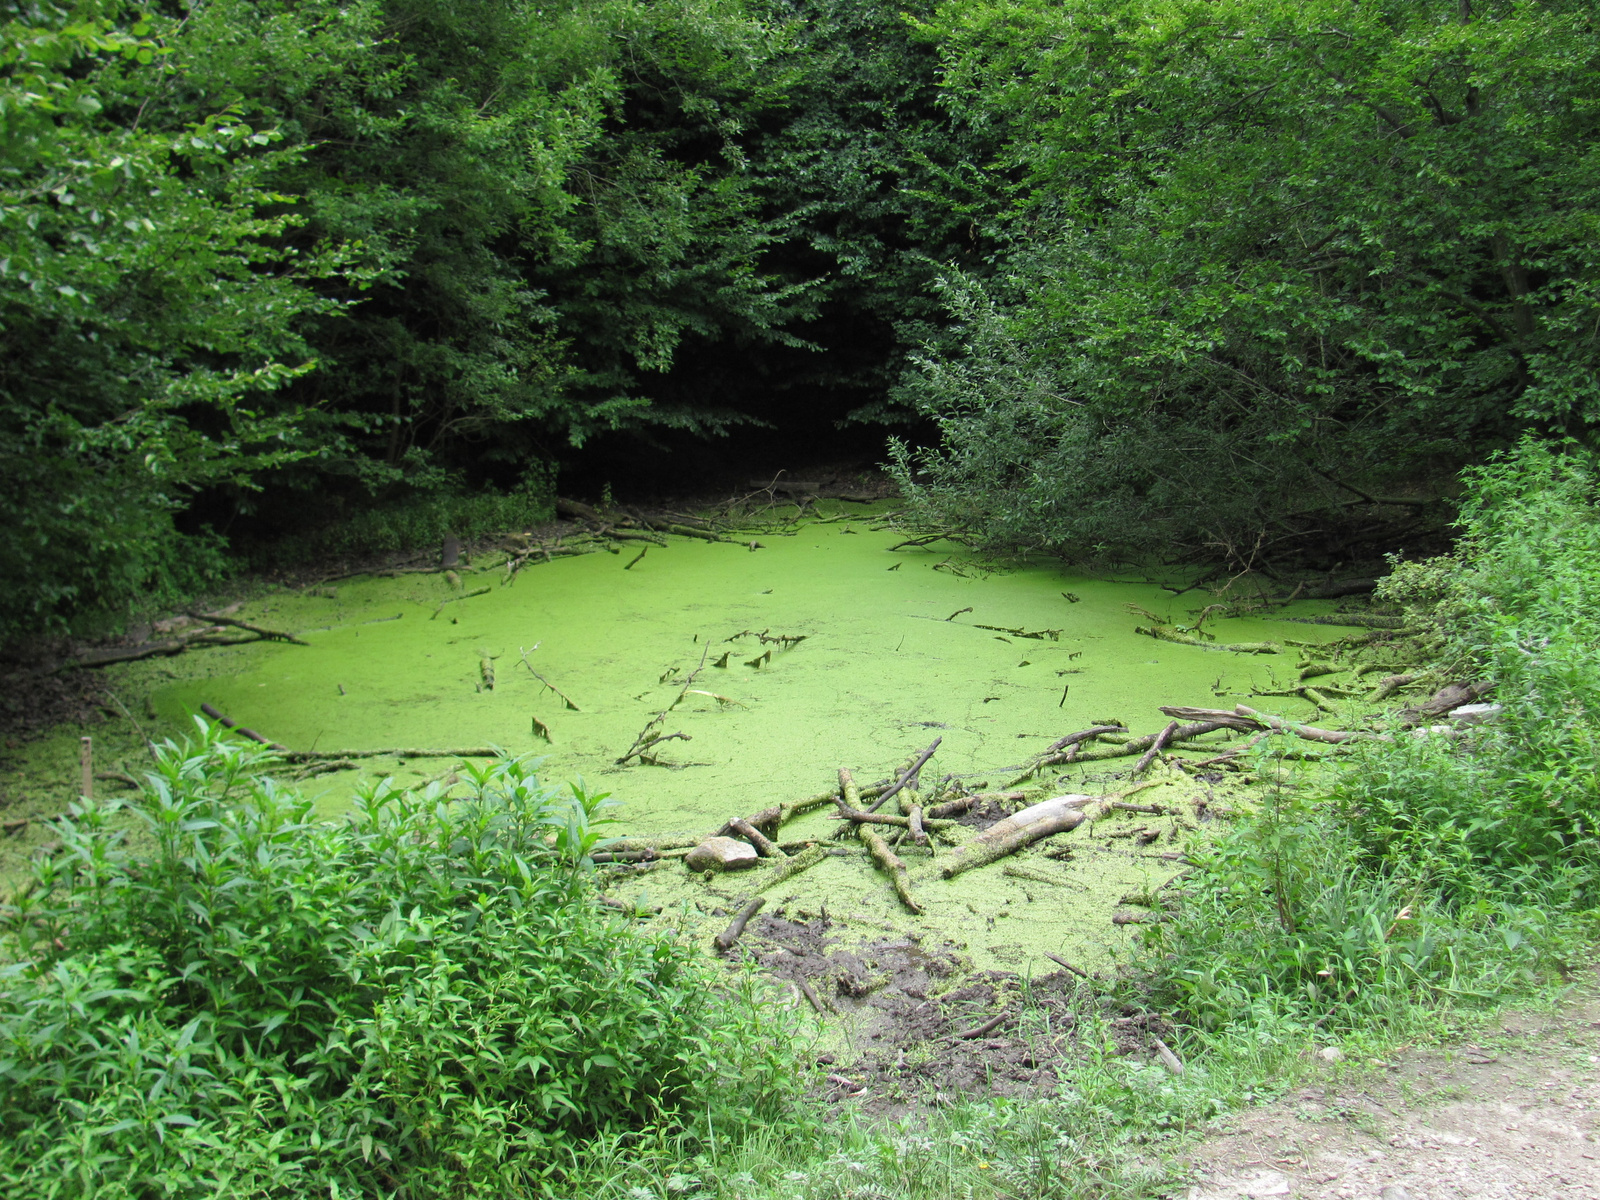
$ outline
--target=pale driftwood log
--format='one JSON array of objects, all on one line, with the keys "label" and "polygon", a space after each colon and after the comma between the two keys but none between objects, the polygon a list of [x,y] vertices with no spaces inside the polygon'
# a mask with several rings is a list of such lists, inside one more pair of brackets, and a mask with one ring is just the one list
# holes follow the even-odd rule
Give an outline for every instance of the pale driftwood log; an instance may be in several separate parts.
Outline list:
[{"label": "pale driftwood log", "polygon": [[867,825],[858,825],[858,835],[876,862],[889,876],[895,891],[902,903],[914,914],[920,914],[924,911],[911,892],[905,864],[892,850],[879,834]]},{"label": "pale driftwood log", "polygon": [[1077,828],[1086,818],[1085,806],[1095,803],[1095,798],[1084,795],[1066,795],[1035,804],[994,825],[947,859],[940,872],[945,879],[951,879],[965,871],[995,861],[1047,836]]},{"label": "pale driftwood log", "polygon": [[1254,732],[1263,728],[1265,724],[1256,718],[1242,716],[1233,710],[1182,706],[1162,706],[1159,711],[1168,717],[1182,721],[1193,721],[1214,722],[1222,726],[1236,729],[1242,732]]},{"label": "pale driftwood log", "polygon": [[714,939],[717,948],[723,952],[728,951],[742,934],[749,920],[756,915],[765,904],[765,897],[758,895],[749,900],[739,912],[726,930]]}]

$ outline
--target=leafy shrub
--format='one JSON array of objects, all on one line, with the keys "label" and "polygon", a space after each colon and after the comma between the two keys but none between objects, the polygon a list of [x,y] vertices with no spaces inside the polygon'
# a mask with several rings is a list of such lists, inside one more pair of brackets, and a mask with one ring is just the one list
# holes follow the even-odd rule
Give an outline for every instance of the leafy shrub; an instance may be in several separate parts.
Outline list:
[{"label": "leafy shrub", "polygon": [[1262,1007],[1332,1024],[1397,1014],[1416,1001],[1495,996],[1539,978],[1600,899],[1600,666],[1592,651],[1600,638],[1600,513],[1595,458],[1577,447],[1530,440],[1468,474],[1458,545],[1450,557],[1398,564],[1379,592],[1434,627],[1440,669],[1458,678],[1490,677],[1503,715],[1460,739],[1404,736],[1367,744],[1330,780],[1317,802],[1277,794],[1257,815],[1218,840],[1191,881],[1189,900],[1176,922],[1151,934],[1152,968],[1169,994],[1203,1025],[1227,1025]]},{"label": "leafy shrub", "polygon": [[793,1073],[774,1050],[745,1051],[740,1021],[757,997],[720,986],[680,943],[639,933],[597,905],[585,856],[599,838],[601,796],[541,785],[522,761],[502,760],[470,771],[468,799],[378,785],[362,790],[344,819],[316,822],[310,802],[261,775],[271,756],[204,731],[196,745],[164,747],[139,800],[82,803],[60,824],[61,852],[37,865],[36,886],[13,906],[7,932],[12,961],[0,976],[1,1180],[9,1197],[194,1195],[567,1195],[591,1141],[707,1117],[732,1125],[773,1116]]}]

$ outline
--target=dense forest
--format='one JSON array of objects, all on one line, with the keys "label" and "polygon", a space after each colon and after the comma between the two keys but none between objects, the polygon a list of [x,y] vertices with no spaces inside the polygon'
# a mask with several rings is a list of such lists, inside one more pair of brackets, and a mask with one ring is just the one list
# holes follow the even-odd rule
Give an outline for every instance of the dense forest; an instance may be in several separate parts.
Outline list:
[{"label": "dense forest", "polygon": [[1314,567],[1393,547],[1462,468],[1532,431],[1588,441],[1599,413],[1600,30],[1580,0],[945,0],[550,0],[219,0],[10,4],[0,45],[0,322],[6,346],[0,373],[0,637],[14,638],[206,583],[246,551],[379,506],[491,495],[523,516],[543,511],[561,472],[681,475],[701,445],[876,448],[928,516],[999,549],[1045,549],[1066,558],[1291,555]]}]

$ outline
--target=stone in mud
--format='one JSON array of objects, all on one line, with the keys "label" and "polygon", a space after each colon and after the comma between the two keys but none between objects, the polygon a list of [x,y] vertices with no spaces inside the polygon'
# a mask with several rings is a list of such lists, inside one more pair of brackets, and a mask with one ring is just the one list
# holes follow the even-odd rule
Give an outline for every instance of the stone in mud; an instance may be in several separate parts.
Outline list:
[{"label": "stone in mud", "polygon": [[690,871],[710,870],[719,871],[738,870],[755,866],[760,860],[755,848],[744,842],[726,836],[715,836],[707,839],[697,846],[686,856],[685,863]]}]

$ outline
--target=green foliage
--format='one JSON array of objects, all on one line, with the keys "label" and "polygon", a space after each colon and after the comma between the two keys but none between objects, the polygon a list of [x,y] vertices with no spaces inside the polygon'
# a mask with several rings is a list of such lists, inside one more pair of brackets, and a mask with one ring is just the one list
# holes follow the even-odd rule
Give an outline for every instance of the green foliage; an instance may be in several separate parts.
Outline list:
[{"label": "green foliage", "polygon": [[116,5],[88,5],[72,10],[41,5],[0,28],[0,331],[5,348],[0,374],[0,561],[0,640],[56,621],[73,609],[122,603],[150,592],[152,580],[188,583],[170,514],[195,488],[247,480],[296,456],[292,415],[263,411],[262,399],[313,365],[295,319],[335,307],[312,293],[309,283],[339,268],[338,257],[312,245],[297,254],[281,244],[297,219],[283,209],[272,181],[299,156],[271,127],[252,123],[225,100],[193,103],[164,124],[134,119],[168,87],[168,57],[156,21],[115,24]]},{"label": "green foliage", "polygon": [[1600,416],[1593,326],[1600,304],[1593,223],[1600,178],[1589,148],[1600,112],[1593,103],[1600,39],[1588,4],[1394,0],[1388,3],[1162,0],[990,3],[950,0],[921,29],[942,53],[946,101],[958,122],[1005,131],[981,220],[993,251],[990,281],[951,279],[952,308],[969,333],[963,348],[928,362],[917,403],[941,428],[945,445],[914,463],[928,474],[921,500],[945,519],[969,519],[996,544],[1042,545],[1085,558],[1103,547],[1134,554],[1302,547],[1364,491],[1436,477],[1513,438],[1524,425],[1589,430]]},{"label": "green foliage", "polygon": [[1501,717],[1458,738],[1402,732],[1391,742],[1367,742],[1322,790],[1272,794],[1261,812],[1218,839],[1191,880],[1177,920],[1151,933],[1151,967],[1175,1001],[1203,1025],[1220,1028],[1265,1011],[1332,1028],[1403,1018],[1409,1006],[1479,1001],[1513,993],[1552,976],[1600,902],[1600,758],[1600,670],[1592,651],[1600,630],[1600,497],[1593,454],[1529,439],[1488,465],[1468,471],[1458,550],[1448,558],[1398,565],[1380,592],[1428,614],[1445,638],[1441,666],[1469,679],[1480,672],[1495,681]]},{"label": "green foliage", "polygon": [[602,839],[604,795],[542,786],[520,760],[463,768],[471,795],[452,802],[435,787],[407,793],[382,782],[363,791],[341,821],[317,822],[310,803],[261,775],[272,759],[261,748],[227,743],[205,726],[194,744],[163,747],[139,799],[129,804],[82,802],[59,826],[62,850],[38,863],[36,885],[8,915],[9,965],[0,976],[0,1072],[6,1084],[0,1176],[13,1197],[180,1193],[453,1195],[570,1194],[590,1142],[641,1129],[773,1119],[793,1067],[772,1047],[748,1049],[743,1028],[761,997],[715,983],[682,944],[636,932],[596,903],[586,856]]},{"label": "green foliage", "polygon": [[1385,588],[1391,598],[1430,603],[1449,636],[1449,658],[1463,673],[1480,672],[1497,683],[1493,698],[1504,710],[1501,720],[1474,733],[1464,750],[1429,739],[1376,755],[1368,769],[1346,781],[1340,797],[1369,833],[1368,850],[1385,860],[1411,859],[1431,865],[1457,894],[1469,892],[1487,878],[1510,890],[1530,888],[1564,904],[1594,907],[1600,900],[1600,675],[1592,651],[1600,632],[1600,515],[1595,457],[1573,445],[1553,446],[1530,440],[1468,475],[1470,493],[1459,523],[1463,536],[1452,558],[1398,566]]}]

